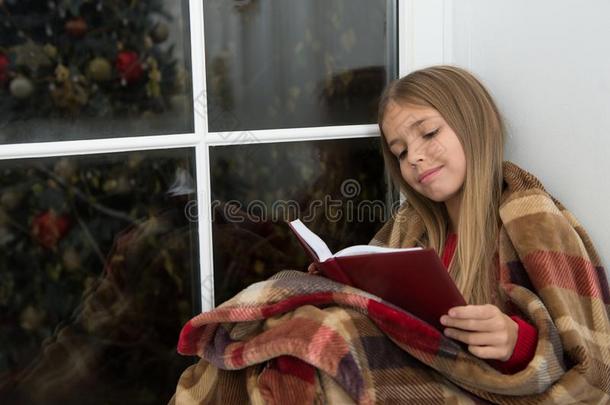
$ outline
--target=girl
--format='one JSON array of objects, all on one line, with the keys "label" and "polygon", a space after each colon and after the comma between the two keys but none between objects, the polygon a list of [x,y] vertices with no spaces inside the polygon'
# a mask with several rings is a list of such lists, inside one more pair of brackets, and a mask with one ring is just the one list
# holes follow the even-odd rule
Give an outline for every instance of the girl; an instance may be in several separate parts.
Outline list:
[{"label": "girl", "polygon": [[[388,86],[380,99],[378,120],[381,134],[381,146],[386,166],[396,186],[406,195],[406,199],[423,221],[426,239],[417,241],[417,245],[435,248],[470,305],[453,309],[439,320],[446,328],[443,334],[468,345],[468,350],[477,357],[490,360],[492,365],[506,373],[514,373],[523,369],[534,356],[537,343],[537,330],[533,325],[514,313],[516,309],[502,298],[496,266],[498,259],[498,238],[501,225],[499,207],[504,186],[502,161],[505,135],[502,119],[488,92],[474,76],[462,69],[450,66],[435,66],[412,73]],[[390,223],[386,225],[370,243],[380,245],[380,235],[387,234]],[[312,263],[307,270],[312,274],[318,274]],[[461,236],[459,244],[457,238],[458,232]]]},{"label": "girl", "polygon": [[[421,215],[426,225],[429,245],[439,252],[467,301],[474,305],[453,309],[441,319],[446,335],[469,345],[468,350],[479,358],[507,361],[503,368],[514,372],[526,365],[533,355],[535,349],[536,329],[518,317],[509,318],[496,292],[498,284],[490,270],[494,264],[499,228],[499,202],[502,189],[502,165],[504,134],[502,120],[494,103],[488,93],[474,77],[461,69],[446,66],[431,68],[414,73],[388,87],[380,101],[379,123],[382,136],[382,149],[386,165],[395,183]],[[457,233],[461,239],[456,247]]]}]

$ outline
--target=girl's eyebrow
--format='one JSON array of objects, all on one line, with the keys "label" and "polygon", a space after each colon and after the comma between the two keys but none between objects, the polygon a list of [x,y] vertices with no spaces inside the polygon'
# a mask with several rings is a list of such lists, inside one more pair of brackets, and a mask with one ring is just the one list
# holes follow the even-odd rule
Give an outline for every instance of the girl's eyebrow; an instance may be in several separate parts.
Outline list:
[{"label": "girl's eyebrow", "polygon": [[388,146],[390,147],[394,144],[401,141],[401,140],[402,139],[396,138],[394,139],[390,142],[389,142]]},{"label": "girl's eyebrow", "polygon": [[[409,127],[410,128],[416,127],[420,125],[427,120],[430,119],[437,117],[437,115],[430,115],[432,116],[425,117],[418,120],[410,124]],[[401,141],[401,139],[400,138],[396,138],[394,139],[388,143],[389,148],[390,147],[394,144]]]},{"label": "girl's eyebrow", "polygon": [[429,115],[418,120],[409,125],[409,129],[420,125],[424,122],[428,120],[433,119],[439,117],[439,115],[437,114],[432,114],[434,115]]}]

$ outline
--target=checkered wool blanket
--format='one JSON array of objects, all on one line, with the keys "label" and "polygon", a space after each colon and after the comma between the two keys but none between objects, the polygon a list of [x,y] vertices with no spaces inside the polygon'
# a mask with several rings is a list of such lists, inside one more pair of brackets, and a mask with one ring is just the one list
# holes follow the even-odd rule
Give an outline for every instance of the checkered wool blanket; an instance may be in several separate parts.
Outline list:
[{"label": "checkered wool blanket", "polygon": [[[429,325],[370,294],[323,278],[291,270],[282,271],[266,281],[254,284],[212,311],[201,314],[187,323],[181,332],[178,349],[181,354],[201,356],[201,360],[183,372],[171,402],[178,404],[293,404],[456,403],[567,404],[582,403],[593,404],[610,403],[610,298],[605,272],[586,232],[560,202],[547,193],[535,177],[510,162],[504,162],[504,177],[508,187],[503,194],[500,215],[502,223],[498,250],[501,286],[508,298],[538,330],[538,342],[535,356],[525,370],[512,375],[503,375],[484,361],[473,356]],[[393,219],[376,234],[370,244],[409,247],[422,233],[421,222],[406,203]]]}]

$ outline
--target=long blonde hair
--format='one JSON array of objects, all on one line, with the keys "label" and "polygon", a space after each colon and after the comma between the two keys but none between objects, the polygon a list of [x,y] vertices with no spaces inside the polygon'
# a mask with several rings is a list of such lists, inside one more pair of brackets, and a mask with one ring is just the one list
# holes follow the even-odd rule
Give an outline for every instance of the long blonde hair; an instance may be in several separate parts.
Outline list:
[{"label": "long blonde hair", "polygon": [[415,191],[402,177],[398,160],[390,151],[382,129],[382,125],[388,104],[392,101],[400,105],[408,104],[435,108],[456,134],[462,144],[466,159],[466,177],[462,188],[459,221],[456,231],[459,237],[455,253],[449,267],[450,274],[468,302],[474,304],[493,303],[498,304],[498,284],[495,280],[497,243],[499,228],[499,204],[502,191],[502,168],[505,134],[504,124],[496,106],[487,90],[473,75],[461,68],[443,65],[430,67],[413,72],[389,84],[380,98],[378,122],[381,133],[381,143],[385,164],[395,186],[405,195],[408,202],[422,218],[425,228],[426,244],[440,254],[447,236],[448,214],[444,203],[431,200]]}]

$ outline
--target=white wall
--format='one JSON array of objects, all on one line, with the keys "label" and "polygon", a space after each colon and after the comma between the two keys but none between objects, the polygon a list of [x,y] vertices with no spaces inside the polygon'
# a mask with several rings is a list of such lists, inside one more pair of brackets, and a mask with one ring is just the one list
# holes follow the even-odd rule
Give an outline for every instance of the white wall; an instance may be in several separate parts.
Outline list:
[{"label": "white wall", "polygon": [[[608,272],[610,263],[610,25],[610,0],[577,1],[573,0],[406,0],[415,5],[411,20],[430,13],[431,6],[436,14],[436,30],[422,38],[415,35],[411,68],[443,62],[457,65],[468,69],[477,75],[491,92],[507,122],[509,135],[505,157],[536,175],[551,193],[571,211],[589,233]],[[418,12],[422,7],[429,11]]]}]

